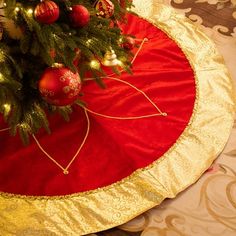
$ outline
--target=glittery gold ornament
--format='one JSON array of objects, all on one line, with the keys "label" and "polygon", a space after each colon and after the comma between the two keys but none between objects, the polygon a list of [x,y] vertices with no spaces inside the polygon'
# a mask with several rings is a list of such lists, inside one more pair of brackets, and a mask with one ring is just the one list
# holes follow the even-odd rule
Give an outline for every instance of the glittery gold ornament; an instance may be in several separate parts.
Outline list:
[{"label": "glittery gold ornament", "polygon": [[106,66],[115,66],[119,65],[120,61],[118,60],[116,55],[113,49],[111,49],[105,53],[104,58],[102,61],[102,64]]}]

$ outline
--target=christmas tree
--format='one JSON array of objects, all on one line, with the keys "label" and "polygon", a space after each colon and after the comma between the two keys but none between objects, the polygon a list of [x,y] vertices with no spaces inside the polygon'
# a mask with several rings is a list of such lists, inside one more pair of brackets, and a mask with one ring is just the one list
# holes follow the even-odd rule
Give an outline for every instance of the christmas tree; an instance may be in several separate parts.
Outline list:
[{"label": "christmas tree", "polygon": [[129,71],[131,52],[127,49],[132,38],[123,34],[118,24],[125,21],[125,15],[131,4],[129,0],[47,0],[40,1],[36,0],[5,0],[1,7],[2,37],[0,44],[0,110],[10,129],[10,133],[14,135],[18,132],[25,143],[28,142],[29,134],[34,134],[42,127],[49,131],[49,126],[46,114],[58,112],[68,119],[73,104],[81,104],[80,88],[86,75],[90,75],[99,85],[104,86],[101,77],[106,74],[100,65],[111,66],[117,72],[117,65]]}]

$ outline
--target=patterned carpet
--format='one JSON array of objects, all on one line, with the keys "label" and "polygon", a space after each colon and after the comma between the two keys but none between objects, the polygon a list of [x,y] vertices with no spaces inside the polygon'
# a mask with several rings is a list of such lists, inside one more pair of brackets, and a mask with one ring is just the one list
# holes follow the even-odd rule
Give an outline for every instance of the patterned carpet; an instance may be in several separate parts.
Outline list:
[{"label": "patterned carpet", "polygon": [[[218,236],[236,236],[236,121],[231,136],[224,150],[217,160],[207,172],[203,175],[199,181],[182,193],[177,196],[177,198],[165,200],[162,204],[131,221],[117,228],[91,235],[89,236],[200,236]],[[236,0],[151,0],[170,5],[177,10],[180,14],[184,14],[194,22],[209,36],[214,40],[218,48],[222,54],[233,78],[236,82],[236,69],[235,65],[236,59]]]}]

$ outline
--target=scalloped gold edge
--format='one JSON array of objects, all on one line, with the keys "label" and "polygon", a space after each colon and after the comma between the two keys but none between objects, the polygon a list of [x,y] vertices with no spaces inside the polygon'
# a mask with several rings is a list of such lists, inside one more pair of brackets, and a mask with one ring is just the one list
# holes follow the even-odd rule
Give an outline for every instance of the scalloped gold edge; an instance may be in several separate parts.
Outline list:
[{"label": "scalloped gold edge", "polygon": [[[137,5],[135,10],[140,16],[167,33],[180,47],[188,59],[195,74],[197,96],[192,117],[189,124],[175,144],[157,161],[145,168],[138,170],[128,177],[118,182],[106,187],[82,193],[60,196],[28,196],[4,193],[0,193],[0,214],[6,218],[5,227],[15,228],[16,232],[23,229],[32,227],[38,231],[48,229],[50,233],[58,235],[82,235],[107,229],[124,223],[151,208],[159,204],[166,198],[172,198],[197,180],[222,150],[228,138],[233,124],[235,109],[235,95],[230,77],[226,69],[222,58],[216,51],[214,44],[187,19],[177,14],[169,7],[158,3],[152,10],[152,17],[142,12],[145,0],[141,0],[142,4]],[[211,83],[219,87],[217,91],[207,98],[203,95],[209,94],[209,90],[204,86],[209,79],[209,67],[205,69],[203,60],[211,61]],[[202,122],[209,121],[214,118],[217,112],[218,117],[222,116],[221,127]],[[13,213],[2,210],[13,205],[17,206]],[[34,221],[33,214],[39,214],[44,220]],[[203,114],[203,110],[210,109],[213,105],[215,113],[209,112]],[[215,101],[222,100],[223,93],[224,105],[217,105]],[[202,53],[208,56],[199,61],[198,55]],[[195,42],[192,46],[187,43],[193,37]],[[193,54],[193,48],[198,49],[197,55]],[[206,48],[197,47],[201,45],[209,45]],[[55,220],[50,216],[57,214]],[[67,221],[74,222],[72,227]],[[195,32],[194,37],[189,31]],[[200,130],[198,126],[203,123]],[[58,228],[58,224],[63,226]]]}]

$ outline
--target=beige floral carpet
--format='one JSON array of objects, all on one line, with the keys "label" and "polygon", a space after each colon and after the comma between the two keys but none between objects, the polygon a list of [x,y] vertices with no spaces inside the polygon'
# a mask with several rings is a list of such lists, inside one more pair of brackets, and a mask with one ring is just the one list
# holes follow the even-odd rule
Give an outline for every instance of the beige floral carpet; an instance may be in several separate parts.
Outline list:
[{"label": "beige floral carpet", "polygon": [[[199,180],[199,181],[173,199],[166,200],[160,205],[124,225],[117,228],[91,235],[96,236],[212,236],[236,236],[236,121],[229,140],[222,153],[212,166]],[[180,14],[184,14],[192,20],[214,40],[218,48],[222,54],[233,78],[236,82],[236,0],[149,0],[170,5],[177,10]]]}]

